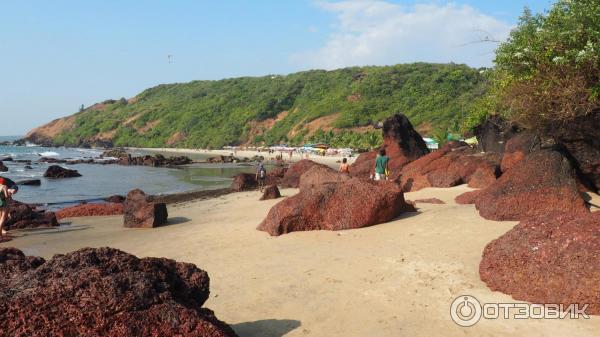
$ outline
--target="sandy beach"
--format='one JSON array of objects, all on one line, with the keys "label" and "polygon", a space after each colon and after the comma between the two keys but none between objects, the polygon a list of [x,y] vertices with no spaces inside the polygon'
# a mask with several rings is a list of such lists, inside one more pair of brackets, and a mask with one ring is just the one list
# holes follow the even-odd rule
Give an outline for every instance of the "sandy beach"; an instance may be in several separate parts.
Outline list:
[{"label": "sandy beach", "polygon": [[[156,256],[194,263],[209,273],[211,280],[211,295],[206,306],[214,310],[217,316],[231,325],[240,336],[509,336],[595,336],[600,329],[600,320],[594,317],[588,320],[522,320],[510,319],[482,320],[471,328],[458,327],[450,318],[450,303],[459,295],[473,295],[482,302],[515,303],[509,296],[489,290],[479,278],[478,268],[483,247],[517,223],[487,221],[479,217],[473,206],[455,205],[454,197],[468,190],[466,185],[448,189],[431,188],[405,194],[408,200],[435,197],[445,201],[446,205],[418,204],[419,213],[408,213],[392,222],[358,230],[335,232],[300,232],[274,237],[254,229],[278,200],[258,201],[258,192],[235,193],[213,199],[174,205],[169,208],[171,225],[154,229],[127,229],[122,227],[122,216],[66,219],[71,224],[60,228],[14,232],[18,237],[0,246],[16,246],[28,254],[46,257],[84,247],[115,247],[142,257]],[[284,196],[294,195],[296,189],[281,190]]]}]

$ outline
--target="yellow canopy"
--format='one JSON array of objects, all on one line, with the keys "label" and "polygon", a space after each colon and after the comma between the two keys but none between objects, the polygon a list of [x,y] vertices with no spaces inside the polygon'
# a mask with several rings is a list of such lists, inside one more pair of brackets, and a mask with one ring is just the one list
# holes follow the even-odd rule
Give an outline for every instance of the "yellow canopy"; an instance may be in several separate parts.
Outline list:
[{"label": "yellow canopy", "polygon": [[477,145],[478,143],[478,142],[476,137],[472,137],[470,138],[465,140],[465,144],[466,143],[470,145]]}]

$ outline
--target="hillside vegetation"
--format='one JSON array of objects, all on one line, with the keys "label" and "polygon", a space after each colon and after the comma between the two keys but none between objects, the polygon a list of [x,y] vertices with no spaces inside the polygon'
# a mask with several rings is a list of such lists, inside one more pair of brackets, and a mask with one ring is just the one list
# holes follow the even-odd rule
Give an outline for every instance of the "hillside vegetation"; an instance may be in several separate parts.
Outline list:
[{"label": "hillside vegetation", "polygon": [[370,126],[397,112],[401,112],[408,116],[414,125],[431,135],[439,131],[458,130],[462,121],[463,111],[471,109],[472,102],[485,93],[486,81],[481,70],[462,65],[417,63],[382,67],[355,67],[329,71],[319,70],[300,72],[284,76],[245,77],[220,80],[160,85],[146,90],[131,99],[110,100],[89,107],[72,116],[31,131],[28,137],[34,140],[46,139],[57,145],[77,146],[110,142],[116,146],[161,147],[165,146],[215,148],[227,145],[250,144],[274,144],[278,143],[301,144],[307,141],[326,141],[338,146],[368,147],[378,145],[380,133]]},{"label": "hillside vegetation", "polygon": [[533,14],[530,10],[525,10],[516,28],[512,31],[508,40],[500,45],[496,53],[495,68],[490,74],[490,88],[487,94],[477,101],[466,119],[466,128],[472,128],[481,122],[488,115],[500,115],[525,128],[540,132],[554,125],[566,125],[578,119],[587,118],[600,114],[600,2],[596,0],[559,0],[544,14]]}]

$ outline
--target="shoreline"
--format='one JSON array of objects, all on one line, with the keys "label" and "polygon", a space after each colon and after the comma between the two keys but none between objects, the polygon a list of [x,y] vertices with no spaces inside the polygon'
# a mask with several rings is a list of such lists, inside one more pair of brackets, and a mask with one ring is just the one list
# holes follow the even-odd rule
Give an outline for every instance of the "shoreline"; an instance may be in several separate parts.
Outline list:
[{"label": "shoreline", "polygon": [[[264,156],[266,160],[275,160],[275,156],[280,152],[276,152],[270,155],[268,152],[255,150],[236,150],[238,151],[219,149],[218,150],[196,149],[168,148],[147,148],[125,147],[123,148],[127,151],[142,151],[168,153],[172,153],[196,155],[219,156],[221,155],[228,156],[232,154],[236,157],[246,157],[251,158],[255,156]],[[352,164],[358,156],[358,154],[351,157],[346,157],[339,155],[332,155],[322,156],[311,154],[308,159],[318,163],[338,168],[337,167],[343,158],[348,158],[348,164]],[[296,162],[307,158],[298,153],[294,153],[292,157],[291,162]],[[290,162],[289,157],[287,153],[283,153],[283,162]]]}]

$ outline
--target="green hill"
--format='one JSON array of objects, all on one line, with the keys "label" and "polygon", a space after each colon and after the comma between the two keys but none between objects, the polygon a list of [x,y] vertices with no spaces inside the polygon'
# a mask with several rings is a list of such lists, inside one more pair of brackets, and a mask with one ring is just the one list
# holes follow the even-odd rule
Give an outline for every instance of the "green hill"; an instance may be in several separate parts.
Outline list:
[{"label": "green hill", "polygon": [[355,67],[329,71],[318,70],[299,72],[284,76],[245,77],[220,80],[160,85],[146,90],[131,99],[111,100],[96,104],[69,117],[54,121],[30,132],[28,138],[35,141],[49,141],[56,145],[77,146],[111,142],[116,146],[161,147],[165,146],[213,148],[241,144],[273,144],[282,142],[300,144],[306,141],[328,141],[338,146],[349,145],[357,147],[366,144],[377,145],[379,133],[370,126],[397,112],[403,112],[425,134],[459,129],[463,112],[469,110],[474,99],[483,94],[486,81],[480,70],[463,65],[418,63],[381,67]]}]

